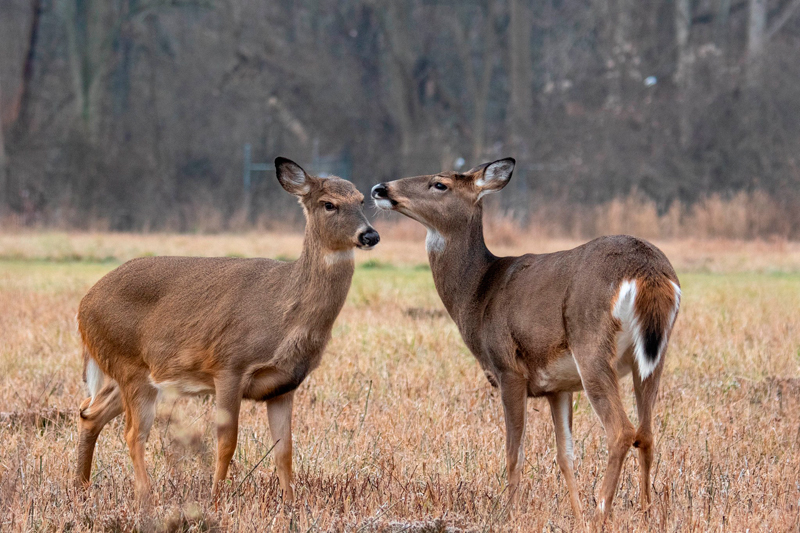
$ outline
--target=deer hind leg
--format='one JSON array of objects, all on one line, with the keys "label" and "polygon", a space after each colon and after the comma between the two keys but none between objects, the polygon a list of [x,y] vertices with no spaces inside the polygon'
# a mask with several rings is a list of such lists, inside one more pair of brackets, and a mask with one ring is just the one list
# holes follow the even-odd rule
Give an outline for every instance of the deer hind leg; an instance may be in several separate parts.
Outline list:
[{"label": "deer hind leg", "polygon": [[594,410],[600,418],[607,435],[607,444],[609,453],[606,473],[602,484],[598,507],[603,521],[610,512],[622,467],[627,454],[635,439],[635,431],[624,409],[621,398],[616,370],[611,365],[615,346],[610,342],[599,342],[593,344],[573,346],[573,353],[577,362],[584,388]]},{"label": "deer hind leg", "polygon": [[652,427],[652,414],[658,391],[661,373],[663,368],[663,356],[661,361],[651,374],[645,380],[641,380],[637,368],[632,372],[639,424],[633,446],[638,448],[640,467],[640,504],[643,510],[647,509],[651,500],[650,472],[654,455]]},{"label": "deer hind leg", "polygon": [[105,425],[123,412],[123,404],[119,388],[116,382],[108,380],[106,384],[95,397],[93,402],[90,397],[83,400],[80,407],[79,418],[78,463],[76,471],[78,484],[85,487],[90,484],[92,463],[96,442],[100,433]]},{"label": "deer hind leg", "polygon": [[572,402],[573,396],[572,392],[560,392],[553,395],[547,396],[555,428],[557,451],[557,462],[566,482],[570,498],[570,502],[577,524],[584,524],[583,514],[574,473],[574,462],[572,432]]},{"label": "deer hind leg", "polygon": [[274,398],[267,400],[267,404],[269,427],[274,444],[274,454],[277,471],[284,501],[291,502],[295,499],[292,484],[292,413],[294,390]]},{"label": "deer hind leg", "polygon": [[521,473],[525,458],[524,449],[524,436],[526,423],[527,401],[527,383],[524,378],[515,374],[502,375],[499,383],[503,407],[506,430],[506,451],[509,497],[510,504],[516,502]]},{"label": "deer hind leg", "polygon": [[212,493],[218,494],[222,481],[226,478],[229,466],[237,445],[238,433],[238,423],[241,398],[240,383],[236,381],[218,381],[216,385],[216,395],[217,459]]},{"label": "deer hind leg", "polygon": [[126,420],[125,436],[133,464],[134,470],[136,493],[141,500],[145,500],[150,493],[151,485],[147,471],[144,457],[145,445],[155,417],[155,412],[158,390],[149,383],[149,376],[137,380],[134,384],[129,386],[128,390],[123,389],[123,396]]}]

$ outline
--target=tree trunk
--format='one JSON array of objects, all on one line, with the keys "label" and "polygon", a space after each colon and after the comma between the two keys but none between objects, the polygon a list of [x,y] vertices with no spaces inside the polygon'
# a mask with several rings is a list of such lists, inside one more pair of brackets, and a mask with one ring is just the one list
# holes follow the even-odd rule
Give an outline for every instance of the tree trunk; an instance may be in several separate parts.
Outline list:
[{"label": "tree trunk", "polygon": [[719,0],[719,3],[715,23],[715,40],[720,49],[724,51],[727,49],[729,32],[728,29],[729,18],[731,9],[731,0]]},{"label": "tree trunk", "polygon": [[401,143],[400,152],[404,165],[413,154],[416,134],[415,122],[416,110],[416,97],[411,68],[412,59],[409,40],[406,31],[408,15],[398,4],[405,4],[400,2],[390,2],[384,13],[384,27],[387,37],[388,51],[386,61],[386,70],[389,98],[392,103],[390,111],[399,130]]},{"label": "tree trunk", "polygon": [[455,44],[463,65],[464,79],[472,101],[473,113],[471,121],[472,125],[472,161],[477,164],[484,156],[488,101],[497,46],[497,41],[493,24],[494,13],[490,6],[486,14],[485,28],[479,44],[483,44],[482,67],[480,78],[476,74],[472,59],[472,46],[468,39],[463,25],[458,20],[454,21]]},{"label": "tree trunk", "polygon": [[756,88],[761,84],[763,68],[763,51],[766,40],[765,36],[767,17],[767,4],[766,0],[749,0],[749,10],[747,40],[747,50],[746,81],[748,88],[752,89]]},{"label": "tree trunk", "polygon": [[525,137],[530,128],[532,120],[533,88],[531,50],[531,35],[532,19],[529,0],[510,0],[509,5],[510,16],[509,39],[510,67],[509,66],[510,92],[508,119],[508,141],[512,152],[519,158],[525,161],[528,157]]},{"label": "tree trunk", "polygon": [[109,27],[109,17],[111,13],[111,3],[106,0],[88,0],[81,2],[74,0],[68,0],[63,3],[63,16],[70,53],[70,64],[72,71],[77,117],[87,141],[90,145],[95,145],[99,138],[102,84],[108,66],[111,46],[114,41],[113,28]]},{"label": "tree trunk", "polygon": [[614,110],[620,110],[625,100],[625,85],[630,73],[629,69],[635,55],[633,36],[634,15],[633,11],[636,4],[633,0],[616,0],[612,3],[608,0],[600,0],[597,2],[601,20],[608,26],[604,32],[605,57],[607,62],[609,84],[605,107]]},{"label": "tree trunk", "polygon": [[32,92],[32,86],[41,15],[41,0],[34,0],[32,4],[32,15],[27,48],[21,81],[15,104],[13,105],[11,121],[13,125],[13,138],[18,140],[25,136],[30,130],[30,104]]},{"label": "tree trunk", "polygon": [[[4,214],[7,204],[6,192],[7,184],[8,167],[5,146],[5,138],[3,129],[2,112],[0,112],[0,215]],[[0,102],[2,102],[2,95],[1,84],[0,87]]]},{"label": "tree trunk", "polygon": [[486,125],[487,121],[486,117],[488,104],[488,96],[491,79],[491,75],[493,64],[493,49],[487,51],[486,57],[484,57],[484,67],[480,84],[476,89],[474,104],[472,156],[474,161],[479,161],[483,156],[485,145]]},{"label": "tree trunk", "polygon": [[681,147],[685,149],[689,146],[692,133],[692,125],[690,104],[691,96],[692,67],[694,62],[694,54],[689,45],[689,37],[691,21],[691,0],[675,0],[675,37],[677,52],[677,65],[675,75],[675,82],[678,89],[679,108],[678,112],[679,142]]}]

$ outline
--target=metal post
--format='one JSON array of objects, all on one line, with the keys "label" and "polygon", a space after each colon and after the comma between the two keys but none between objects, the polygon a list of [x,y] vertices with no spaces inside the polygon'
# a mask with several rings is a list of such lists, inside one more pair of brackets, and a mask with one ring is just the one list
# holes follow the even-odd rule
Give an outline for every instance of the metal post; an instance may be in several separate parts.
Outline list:
[{"label": "metal post", "polygon": [[249,222],[251,222],[251,168],[252,164],[251,161],[251,146],[248,142],[244,147],[243,178],[243,208],[245,219]]},{"label": "metal post", "polygon": [[245,194],[249,194],[251,186],[251,144],[248,143],[244,145],[244,152],[243,175],[243,185]]}]

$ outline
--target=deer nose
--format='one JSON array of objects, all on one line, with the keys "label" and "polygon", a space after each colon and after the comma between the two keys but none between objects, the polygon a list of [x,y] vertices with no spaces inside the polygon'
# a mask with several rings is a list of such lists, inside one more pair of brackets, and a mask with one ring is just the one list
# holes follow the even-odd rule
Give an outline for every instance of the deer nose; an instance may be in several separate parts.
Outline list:
[{"label": "deer nose", "polygon": [[371,194],[372,198],[377,199],[388,199],[388,190],[384,183],[379,183],[372,188]]},{"label": "deer nose", "polygon": [[368,247],[372,247],[376,245],[380,241],[380,237],[377,231],[372,228],[368,228],[365,232],[361,233],[358,237],[358,242],[363,246]]}]

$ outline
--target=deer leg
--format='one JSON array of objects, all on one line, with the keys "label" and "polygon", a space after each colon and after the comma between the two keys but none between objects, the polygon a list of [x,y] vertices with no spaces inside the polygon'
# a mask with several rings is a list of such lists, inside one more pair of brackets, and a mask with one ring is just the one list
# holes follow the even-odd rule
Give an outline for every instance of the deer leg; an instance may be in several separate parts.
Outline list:
[{"label": "deer leg", "polygon": [[525,458],[524,449],[524,435],[526,423],[527,391],[527,382],[523,377],[515,374],[510,374],[500,377],[500,389],[506,429],[506,448],[509,500],[509,504],[517,502],[517,495],[521,473]]},{"label": "deer leg", "polygon": [[220,382],[216,384],[216,401],[217,405],[216,412],[217,438],[217,459],[212,492],[218,494],[221,482],[226,478],[230,462],[237,446],[238,430],[238,420],[241,401],[241,395],[239,381],[233,382]]},{"label": "deer leg", "polygon": [[274,443],[274,454],[280,485],[283,492],[283,499],[287,502],[292,502],[294,498],[292,483],[292,413],[294,390],[274,398],[267,400],[267,407],[270,432]]},{"label": "deer leg", "polygon": [[142,500],[146,499],[151,489],[151,484],[147,471],[144,457],[145,445],[147,439],[155,417],[155,409],[158,393],[157,389],[144,380],[140,380],[132,391],[125,395],[124,401],[126,420],[126,426],[125,435],[134,468],[135,482],[137,496]]},{"label": "deer leg", "polygon": [[609,454],[606,473],[602,484],[598,507],[603,521],[610,514],[612,502],[617,486],[621,470],[628,451],[635,439],[635,430],[625,412],[620,395],[617,372],[611,365],[613,347],[606,349],[595,345],[584,347],[574,347],[573,352],[578,365],[584,388],[593,408],[601,420],[607,436],[607,443]]},{"label": "deer leg", "polygon": [[566,391],[547,396],[555,428],[557,448],[557,462],[561,471],[565,478],[569,493],[571,506],[577,523],[584,525],[582,509],[579,498],[578,488],[574,477],[572,427],[572,403],[573,393]]},{"label": "deer leg", "polygon": [[110,381],[100,391],[94,399],[86,398],[81,404],[79,414],[78,463],[76,471],[78,484],[85,487],[90,485],[92,461],[97,439],[101,431],[106,424],[123,412],[122,398],[116,382]]},{"label": "deer leg", "polygon": [[633,446],[638,448],[640,467],[640,505],[643,510],[647,509],[651,500],[650,472],[653,458],[652,412],[657,396],[661,372],[663,368],[663,356],[661,361],[650,376],[643,381],[640,377],[637,368],[632,372],[639,424]]}]

